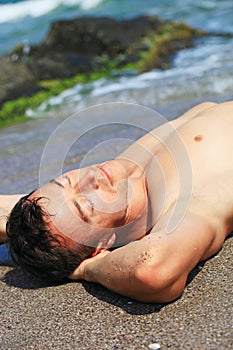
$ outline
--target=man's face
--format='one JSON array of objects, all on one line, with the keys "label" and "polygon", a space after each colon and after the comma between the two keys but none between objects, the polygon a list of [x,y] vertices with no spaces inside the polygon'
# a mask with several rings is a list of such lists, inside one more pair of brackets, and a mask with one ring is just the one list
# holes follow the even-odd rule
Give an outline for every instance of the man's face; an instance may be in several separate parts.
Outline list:
[{"label": "man's face", "polygon": [[[33,193],[32,197],[42,197],[46,198],[40,202],[51,216],[51,230],[55,233],[62,233],[81,244],[97,246],[100,239],[107,242],[111,237],[116,227],[121,227],[131,221],[131,209],[134,204],[132,199],[136,189],[134,185],[129,181],[126,169],[119,161],[109,161],[101,165],[95,165],[80,169],[68,172],[57,178],[52,180],[40,189]],[[115,243],[111,241],[111,244]]]}]

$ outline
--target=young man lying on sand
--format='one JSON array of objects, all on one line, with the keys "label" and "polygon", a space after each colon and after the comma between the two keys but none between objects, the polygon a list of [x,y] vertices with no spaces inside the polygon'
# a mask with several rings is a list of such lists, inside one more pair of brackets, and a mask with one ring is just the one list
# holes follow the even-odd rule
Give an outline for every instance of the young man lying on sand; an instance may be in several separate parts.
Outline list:
[{"label": "young man lying on sand", "polygon": [[[226,237],[233,230],[233,164],[232,160],[233,140],[233,101],[220,104],[204,103],[196,106],[180,117],[159,127],[142,137],[117,158],[100,165],[95,165],[66,173],[19,200],[22,195],[0,197],[1,210],[10,213],[6,228],[9,247],[14,260],[25,270],[51,280],[62,280],[66,278],[96,282],[118,293],[143,302],[169,302],[180,296],[185,286],[188,274],[197,263],[210,257],[220,250]],[[5,226],[2,222],[2,234],[5,234]]]}]

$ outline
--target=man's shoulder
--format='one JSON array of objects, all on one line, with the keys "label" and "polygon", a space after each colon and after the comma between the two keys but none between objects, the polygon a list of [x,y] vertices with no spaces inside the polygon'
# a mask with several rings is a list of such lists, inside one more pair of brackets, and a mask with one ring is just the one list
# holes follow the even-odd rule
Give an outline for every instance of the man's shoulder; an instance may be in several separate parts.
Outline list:
[{"label": "man's shoulder", "polygon": [[206,259],[214,254],[221,248],[226,236],[220,226],[218,221],[211,216],[209,216],[207,210],[206,213],[200,205],[198,210],[194,205],[191,205],[189,209],[178,217],[174,218],[174,207],[171,208],[158,222],[151,231],[151,238],[158,240],[159,237],[170,246],[173,252],[180,251],[187,249],[194,249],[200,257],[200,260]]},{"label": "man's shoulder", "polygon": [[196,118],[199,114],[204,112],[211,108],[218,106],[218,104],[213,102],[204,102],[190,108],[189,110],[184,113],[179,117],[170,123],[172,123],[178,126],[179,128],[179,126]]},{"label": "man's shoulder", "polygon": [[171,234],[177,231],[182,231],[185,229],[189,228],[190,231],[196,232],[197,228],[201,231],[215,232],[216,226],[214,221],[208,215],[208,213],[205,214],[202,207],[199,207],[199,210],[196,210],[195,199],[190,206],[188,210],[184,208],[183,212],[177,211],[177,214],[175,207],[176,203],[174,203],[169,209],[159,220],[156,224],[151,231],[152,235],[159,231],[163,231],[166,234]]}]

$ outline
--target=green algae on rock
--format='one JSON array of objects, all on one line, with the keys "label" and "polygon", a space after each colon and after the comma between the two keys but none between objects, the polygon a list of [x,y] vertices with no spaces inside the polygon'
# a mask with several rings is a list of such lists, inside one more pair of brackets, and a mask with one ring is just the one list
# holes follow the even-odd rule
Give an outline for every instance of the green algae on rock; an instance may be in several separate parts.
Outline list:
[{"label": "green algae on rock", "polygon": [[1,106],[0,113],[0,127],[3,127],[18,123],[22,121],[32,119],[26,115],[26,110],[30,108],[36,108],[43,102],[54,96],[59,94],[66,89],[70,88],[79,83],[84,85],[89,82],[91,82],[106,76],[106,71],[100,71],[98,72],[92,72],[88,74],[80,74],[73,77],[69,79],[61,79],[45,80],[38,83],[38,86],[43,89],[30,96],[26,97],[20,97],[14,100],[7,101]]},{"label": "green algae on rock", "polygon": [[181,22],[164,22],[159,29],[157,33],[152,33],[143,39],[147,48],[142,54],[137,64],[137,71],[142,72],[148,71],[155,68],[165,69],[169,67],[172,58],[174,54],[178,51],[186,48],[191,46],[195,38],[205,35],[203,31],[192,28],[186,24]]}]

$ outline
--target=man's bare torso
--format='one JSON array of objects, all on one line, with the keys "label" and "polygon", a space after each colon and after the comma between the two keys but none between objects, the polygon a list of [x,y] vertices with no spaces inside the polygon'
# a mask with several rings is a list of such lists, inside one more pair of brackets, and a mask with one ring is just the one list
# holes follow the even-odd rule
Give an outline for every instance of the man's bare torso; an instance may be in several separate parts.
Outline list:
[{"label": "man's bare torso", "polygon": [[[187,114],[182,117],[177,119],[169,124],[178,131],[173,133],[162,143],[156,153],[156,164],[160,166],[162,176],[160,176],[162,180],[156,181],[154,174],[152,177],[150,192],[156,193],[151,195],[152,210],[154,214],[154,218],[156,231],[166,225],[172,214],[167,217],[167,212],[177,210],[180,219],[188,213],[194,213],[204,218],[216,228],[216,233],[213,238],[213,243],[205,257],[207,257],[220,248],[224,239],[233,229],[233,158],[232,154],[233,146],[233,102],[228,102],[223,104],[206,106],[203,110],[193,114]],[[182,187],[186,187],[184,191],[182,193]],[[180,208],[176,207],[177,203]],[[178,150],[176,154],[174,150]]]}]

